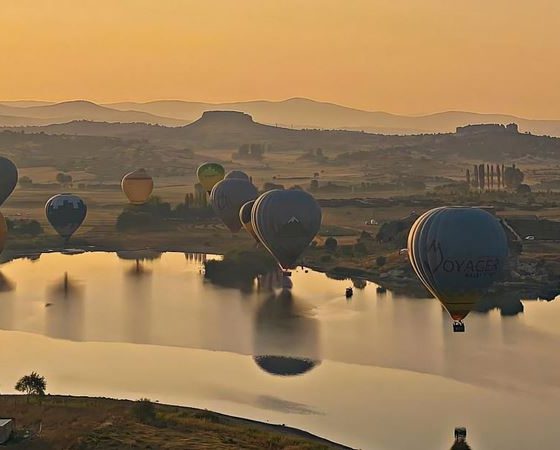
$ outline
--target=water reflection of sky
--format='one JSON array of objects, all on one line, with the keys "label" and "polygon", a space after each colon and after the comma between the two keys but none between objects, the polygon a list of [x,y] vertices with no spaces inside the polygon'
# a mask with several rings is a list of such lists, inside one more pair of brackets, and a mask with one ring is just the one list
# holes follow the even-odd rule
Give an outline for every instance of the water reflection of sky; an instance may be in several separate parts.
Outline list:
[{"label": "water reflection of sky", "polygon": [[[18,332],[0,332],[0,341],[9,365],[2,370],[0,390],[7,392],[23,372],[37,370],[47,377],[52,392],[137,398],[145,396],[171,403],[182,403],[297,426],[361,448],[406,449],[418,440],[423,448],[447,448],[454,425],[467,425],[472,449],[503,448],[524,450],[539,442],[539,448],[557,448],[554,419],[560,394],[560,359],[556,353],[560,340],[555,323],[560,316],[560,302],[524,302],[524,314],[503,318],[497,310],[469,315],[466,334],[452,334],[449,320],[435,300],[409,298],[377,293],[373,283],[355,291],[350,302],[344,296],[344,290],[352,281],[335,281],[320,273],[295,271],[291,299],[279,296],[277,279],[265,279],[249,293],[207,284],[200,275],[202,256],[167,253],[155,258],[118,257],[107,253],[89,253],[80,255],[44,254],[38,261],[16,260],[1,266],[2,283],[11,288],[0,290],[0,329]],[[316,363],[298,376],[275,376],[260,368],[252,358],[262,356],[294,358]],[[273,372],[281,360],[272,360]]]}]

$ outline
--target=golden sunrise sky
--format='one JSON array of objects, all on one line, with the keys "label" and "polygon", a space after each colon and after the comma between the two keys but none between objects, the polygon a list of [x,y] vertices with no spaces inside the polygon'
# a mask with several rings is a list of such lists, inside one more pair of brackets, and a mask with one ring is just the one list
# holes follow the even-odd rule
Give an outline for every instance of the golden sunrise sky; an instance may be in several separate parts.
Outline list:
[{"label": "golden sunrise sky", "polygon": [[502,112],[537,118],[560,118],[560,0],[0,0],[0,99],[89,100],[100,102],[135,100],[178,99],[215,102],[261,99],[279,100],[294,97],[306,97],[365,109],[414,114],[454,109],[488,112]]}]

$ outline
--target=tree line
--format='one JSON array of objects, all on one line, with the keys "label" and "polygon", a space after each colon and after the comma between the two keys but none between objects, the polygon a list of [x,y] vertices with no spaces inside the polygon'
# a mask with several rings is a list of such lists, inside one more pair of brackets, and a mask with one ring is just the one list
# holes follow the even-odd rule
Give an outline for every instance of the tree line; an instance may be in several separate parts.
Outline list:
[{"label": "tree line", "polygon": [[467,168],[465,172],[466,183],[470,187],[481,191],[504,190],[517,190],[522,185],[524,178],[524,173],[514,164],[508,168],[503,164],[486,164],[483,163],[474,165],[472,170]]}]

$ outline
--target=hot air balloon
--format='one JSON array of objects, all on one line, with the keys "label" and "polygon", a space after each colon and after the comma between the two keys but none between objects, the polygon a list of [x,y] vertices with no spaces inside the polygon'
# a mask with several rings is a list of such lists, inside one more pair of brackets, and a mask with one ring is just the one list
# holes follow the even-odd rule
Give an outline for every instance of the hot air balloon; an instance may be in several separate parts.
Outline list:
[{"label": "hot air balloon", "polygon": [[4,157],[0,157],[0,205],[4,203],[7,198],[11,195],[17,184],[18,178],[18,172],[16,167],[12,161]]},{"label": "hot air balloon", "polygon": [[139,169],[129,173],[122,178],[121,185],[123,191],[131,203],[135,205],[138,205],[146,203],[152,193],[153,187],[153,178],[143,169]]},{"label": "hot air balloon", "polygon": [[215,163],[206,162],[199,166],[197,170],[197,176],[199,181],[206,191],[210,193],[213,187],[220,181],[224,179],[225,170],[221,164]]},{"label": "hot air balloon", "polygon": [[239,217],[241,222],[243,226],[250,235],[255,239],[258,244],[259,240],[253,228],[251,221],[251,211],[254,204],[256,200],[252,200],[247,202],[240,208],[239,213]]},{"label": "hot air balloon", "polygon": [[282,268],[286,270],[295,267],[297,260],[313,239],[320,228],[322,216],[320,207],[314,198],[303,190],[272,190],[261,195],[254,204],[252,210],[252,225],[259,239],[276,259]]},{"label": "hot air balloon", "polygon": [[0,252],[2,252],[4,248],[7,237],[8,231],[7,224],[5,219],[3,215],[0,212]]},{"label": "hot air balloon", "polygon": [[463,320],[489,288],[499,277],[506,262],[508,251],[507,238],[499,222],[493,215],[479,208],[465,207],[441,207],[429,211],[418,218],[411,228],[408,238],[408,256],[414,270],[424,285],[443,305],[454,320],[454,331],[464,331]]},{"label": "hot air balloon", "polygon": [[46,216],[48,220],[57,233],[63,238],[68,241],[74,232],[78,229],[85,219],[87,212],[87,206],[81,198],[71,194],[65,193],[63,194],[58,194],[52,197],[46,202],[45,209]]},{"label": "hot air balloon", "polygon": [[243,179],[247,181],[250,181],[250,177],[245,172],[237,170],[234,170],[229,172],[225,175],[225,179]]},{"label": "hot air balloon", "polygon": [[231,178],[233,179],[225,179],[217,183],[212,190],[210,196],[210,202],[215,212],[225,225],[234,233],[238,232],[242,226],[240,219],[239,212],[241,208],[246,202],[256,199],[258,195],[257,188],[247,180]]}]

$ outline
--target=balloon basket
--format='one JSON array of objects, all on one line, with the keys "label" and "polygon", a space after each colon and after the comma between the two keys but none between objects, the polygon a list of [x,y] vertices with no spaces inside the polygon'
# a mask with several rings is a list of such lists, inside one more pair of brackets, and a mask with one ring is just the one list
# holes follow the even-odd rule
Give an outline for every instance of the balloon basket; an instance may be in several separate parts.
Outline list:
[{"label": "balloon basket", "polygon": [[453,324],[453,330],[455,333],[460,332],[465,332],[465,326],[463,322],[459,321],[455,321]]}]

